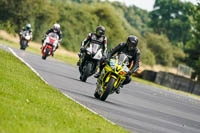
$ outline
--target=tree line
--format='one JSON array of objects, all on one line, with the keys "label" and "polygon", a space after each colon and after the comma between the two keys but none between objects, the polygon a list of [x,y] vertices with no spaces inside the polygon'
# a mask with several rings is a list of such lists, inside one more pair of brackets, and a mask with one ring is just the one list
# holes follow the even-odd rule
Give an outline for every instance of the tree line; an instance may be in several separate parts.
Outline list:
[{"label": "tree line", "polygon": [[0,29],[3,29],[11,33],[18,33],[26,23],[31,23],[33,28],[33,34],[34,40],[40,42],[47,30],[56,22],[61,24],[61,29],[63,32],[63,39],[62,44],[66,49],[77,52],[80,48],[81,42],[87,35],[90,32],[94,32],[97,25],[102,25],[106,27],[106,35],[108,38],[108,48],[110,49],[120,43],[126,41],[127,36],[131,34],[138,36],[139,40],[139,47],[141,50],[141,59],[142,63],[150,65],[160,64],[167,66],[175,66],[179,63],[185,63],[193,68],[199,76],[200,74],[200,54],[198,50],[200,41],[199,39],[200,33],[199,19],[200,13],[200,4],[194,5],[189,2],[182,2],[179,0],[156,0],[155,2],[153,11],[148,12],[135,6],[127,6],[121,3],[97,0],[17,0],[0,0]]}]

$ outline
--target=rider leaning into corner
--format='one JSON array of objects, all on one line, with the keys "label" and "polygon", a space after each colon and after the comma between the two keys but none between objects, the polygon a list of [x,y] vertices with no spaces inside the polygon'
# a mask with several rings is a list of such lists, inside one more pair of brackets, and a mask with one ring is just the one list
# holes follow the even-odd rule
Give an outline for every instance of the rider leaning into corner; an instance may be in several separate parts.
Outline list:
[{"label": "rider leaning into corner", "polygon": [[[119,44],[109,52],[107,57],[104,61],[108,63],[111,57],[117,53],[118,54],[123,53],[127,55],[128,55],[129,61],[129,66],[128,66],[130,70],[129,71],[126,75],[126,78],[122,84],[118,89],[116,92],[118,95],[120,92],[120,88],[124,87],[122,86],[131,82],[131,75],[139,68],[139,64],[140,52],[139,48],[137,47],[138,43],[138,38],[136,36],[130,35],[129,37],[128,35],[127,42],[125,43],[121,43]],[[105,65],[101,62],[100,65],[100,71],[93,77],[97,78],[99,77],[101,72]]]},{"label": "rider leaning into corner", "polygon": [[[45,40],[49,33],[56,33],[57,34],[59,38],[58,42],[60,43],[62,40],[62,33],[60,29],[60,24],[56,24],[58,23],[54,24],[52,28],[47,31],[44,38],[42,40],[42,47],[41,48],[45,46],[47,44],[44,44],[44,40]],[[55,52],[55,50],[59,47],[57,43],[57,46],[54,46],[53,48],[53,52]]]},{"label": "rider leaning into corner", "polygon": [[87,47],[88,46],[90,46],[87,44],[99,44],[101,46],[103,53],[102,51],[103,55],[104,56],[105,56],[107,51],[107,38],[105,36],[105,27],[103,26],[98,26],[96,29],[96,33],[89,33],[87,37],[88,38],[84,38],[86,39],[82,42],[80,50],[80,53],[78,54],[80,58],[78,62],[77,63],[78,66],[80,66],[80,64],[84,64],[85,60],[86,60],[84,56],[83,58],[83,53],[84,53]]},{"label": "rider leaning into corner", "polygon": [[[26,24],[26,26],[22,28],[22,29],[19,35],[20,37],[20,41],[21,41],[21,39],[23,32],[28,31],[31,37],[31,41],[32,39],[32,33],[31,24]],[[20,42],[20,43],[21,43],[21,42]]]}]

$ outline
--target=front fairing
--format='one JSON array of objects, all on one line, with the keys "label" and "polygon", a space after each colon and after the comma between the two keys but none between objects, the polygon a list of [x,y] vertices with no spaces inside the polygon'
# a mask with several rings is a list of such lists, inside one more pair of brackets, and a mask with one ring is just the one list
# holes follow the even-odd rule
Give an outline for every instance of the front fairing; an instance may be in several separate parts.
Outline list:
[{"label": "front fairing", "polygon": [[31,39],[31,35],[30,35],[29,31],[24,31],[22,34],[22,38],[28,41]]},{"label": "front fairing", "polygon": [[49,55],[51,55],[53,50],[53,49],[52,45],[47,44],[46,46],[42,48],[42,55],[45,55],[46,49],[49,48],[50,50],[48,54]]},{"label": "front fairing", "polygon": [[55,33],[50,33],[46,38],[44,42],[45,44],[49,44],[55,46],[58,44],[58,40],[59,38],[57,34]]},{"label": "front fairing", "polygon": [[102,49],[101,49],[99,44],[92,43],[90,44],[89,45],[86,49],[86,54],[92,58],[92,59],[96,60],[100,60],[101,59],[103,55],[102,54]]}]

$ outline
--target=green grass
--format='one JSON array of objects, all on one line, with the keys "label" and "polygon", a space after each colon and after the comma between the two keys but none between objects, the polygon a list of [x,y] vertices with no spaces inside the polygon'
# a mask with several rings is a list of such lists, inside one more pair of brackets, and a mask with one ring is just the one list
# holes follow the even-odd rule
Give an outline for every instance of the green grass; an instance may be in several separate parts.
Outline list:
[{"label": "green grass", "polygon": [[70,56],[64,55],[59,53],[55,53],[55,57],[54,58],[56,59],[64,62],[70,64],[74,66],[76,66],[78,59],[78,58]]},{"label": "green grass", "polygon": [[78,104],[71,100],[66,97],[54,88],[45,84],[38,76],[29,69],[26,65],[21,62],[10,53],[4,51],[0,49],[0,114],[0,133],[65,133],[123,133],[128,132],[120,127],[112,124],[105,120],[99,116],[92,113]]}]

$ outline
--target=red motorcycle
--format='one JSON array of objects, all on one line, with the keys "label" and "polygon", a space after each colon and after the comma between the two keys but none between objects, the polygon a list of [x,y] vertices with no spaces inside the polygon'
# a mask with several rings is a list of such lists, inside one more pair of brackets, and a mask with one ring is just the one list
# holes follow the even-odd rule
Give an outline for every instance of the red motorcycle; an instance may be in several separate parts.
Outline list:
[{"label": "red motorcycle", "polygon": [[50,33],[46,38],[44,41],[44,43],[42,49],[42,59],[46,60],[45,59],[49,56],[52,55],[53,57],[53,51],[54,53],[53,48],[53,47],[57,47],[58,43],[58,39],[59,39],[58,35],[55,33]]}]

